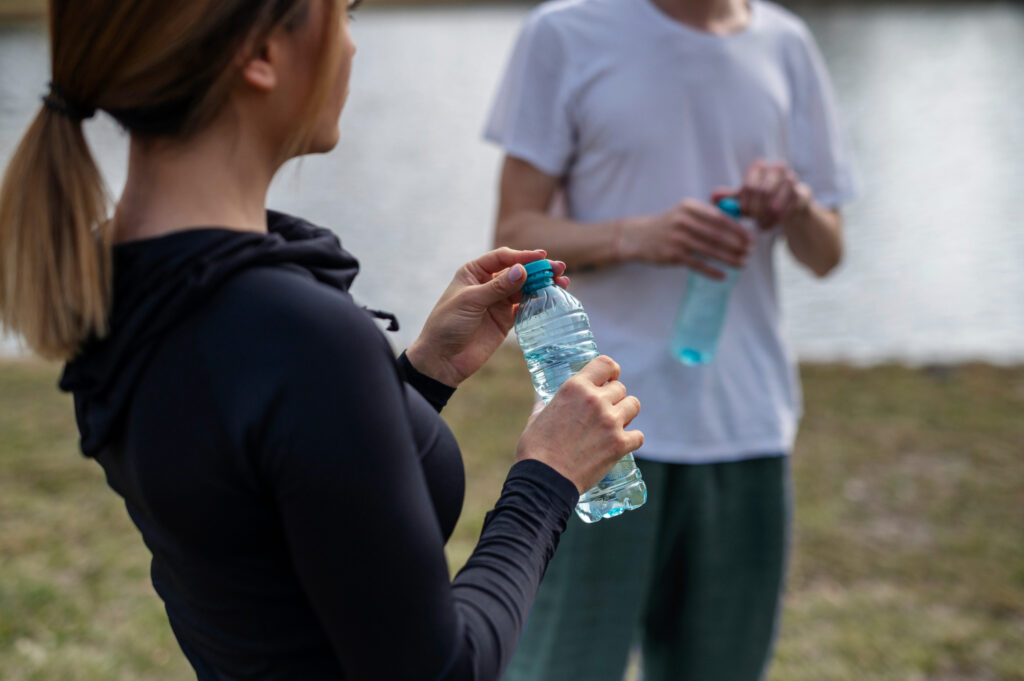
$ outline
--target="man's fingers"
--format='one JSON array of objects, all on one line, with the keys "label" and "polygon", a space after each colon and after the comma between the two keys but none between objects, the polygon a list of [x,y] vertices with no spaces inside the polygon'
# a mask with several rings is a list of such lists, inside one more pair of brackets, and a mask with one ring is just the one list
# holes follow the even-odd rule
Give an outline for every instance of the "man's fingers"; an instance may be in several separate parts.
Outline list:
[{"label": "man's fingers", "polygon": [[784,182],[787,169],[784,165],[758,160],[751,164],[747,171],[741,195],[741,207],[744,213],[753,217],[763,224],[770,210],[770,199],[777,189],[779,184]]},{"label": "man's fingers", "polygon": [[739,194],[742,212],[748,215],[755,215],[754,209],[755,205],[756,193],[755,188],[759,186],[764,170],[763,162],[759,160],[752,163],[748,168],[745,174],[743,184]]},{"label": "man's fingers", "polygon": [[758,185],[765,169],[765,164],[763,160],[759,159],[751,163],[747,169],[744,178],[744,190],[748,190]]},{"label": "man's fingers", "polygon": [[737,246],[734,240],[723,236],[719,230],[702,226],[695,229],[688,235],[687,244],[693,251],[734,266],[743,266],[750,249],[744,246]]},{"label": "man's fingers", "polygon": [[762,198],[769,197],[776,192],[780,184],[784,182],[785,170],[783,167],[776,165],[769,165],[765,170],[760,180],[758,187],[758,191]]},{"label": "man's fingers", "polygon": [[683,215],[684,225],[692,231],[699,231],[713,241],[720,242],[724,245],[737,249],[737,251],[744,252],[749,249],[751,240],[750,234],[739,223],[710,204],[696,203],[690,206],[691,216]]},{"label": "man's fingers", "polygon": [[733,249],[726,249],[717,244],[700,239],[693,238],[681,251],[683,257],[689,257],[699,261],[703,258],[711,261],[712,266],[722,263],[734,267],[743,267],[746,263],[747,252],[738,252]]},{"label": "man's fingers", "polygon": [[787,213],[795,202],[796,198],[795,187],[788,182],[783,182],[777,189],[771,198],[770,205],[773,213],[777,218]]},{"label": "man's fingers", "polygon": [[716,269],[703,260],[690,256],[682,258],[682,264],[712,279],[721,280],[726,278],[726,274],[720,270]]},{"label": "man's fingers", "polygon": [[793,209],[800,202],[800,193],[797,187],[799,180],[795,172],[784,163],[770,163],[759,159],[748,167],[744,180],[744,185],[739,194],[742,211],[753,218],[763,227],[770,227],[777,223],[779,219]]},{"label": "man's fingers", "polygon": [[723,186],[719,186],[714,189],[711,195],[711,203],[716,204],[722,199],[735,197],[736,193],[737,193],[735,189]]},{"label": "man's fingers", "polygon": [[760,206],[759,222],[764,228],[774,225],[782,213],[776,204],[776,199],[782,194],[781,198],[785,201],[785,193],[791,186],[787,179],[788,168],[780,164],[768,165],[758,190]]},{"label": "man's fingers", "polygon": [[756,180],[750,187],[750,197],[751,203],[750,214],[756,217],[762,216],[767,208],[768,198],[768,193],[777,180],[777,172],[772,166],[761,166],[760,172]]}]

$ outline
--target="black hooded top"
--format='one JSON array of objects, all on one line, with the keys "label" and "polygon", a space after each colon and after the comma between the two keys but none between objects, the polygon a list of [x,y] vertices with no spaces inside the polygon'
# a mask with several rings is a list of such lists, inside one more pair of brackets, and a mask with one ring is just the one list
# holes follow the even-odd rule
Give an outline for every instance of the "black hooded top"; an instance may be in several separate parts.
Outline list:
[{"label": "black hooded top", "polygon": [[577,497],[575,485],[546,465],[529,459],[513,466],[471,558],[453,581],[449,581],[443,549],[461,510],[465,477],[457,444],[438,414],[453,390],[417,372],[403,356],[396,361],[376,322],[347,293],[359,265],[330,232],[283,214],[268,213],[268,235],[221,229],[199,229],[115,246],[112,328],[105,340],[91,342],[65,369],[60,387],[73,393],[83,452],[98,459],[152,553],[152,580],[181,646],[202,681],[231,679],[374,680],[497,679],[512,653],[542,575]]}]

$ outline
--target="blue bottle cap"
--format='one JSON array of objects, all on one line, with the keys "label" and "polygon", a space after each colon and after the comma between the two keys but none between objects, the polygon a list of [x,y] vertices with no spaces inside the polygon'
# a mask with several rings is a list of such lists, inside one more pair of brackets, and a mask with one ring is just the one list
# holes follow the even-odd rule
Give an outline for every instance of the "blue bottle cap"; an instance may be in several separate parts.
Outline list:
[{"label": "blue bottle cap", "polygon": [[553,274],[553,270],[550,261],[545,259],[542,259],[525,264],[524,267],[528,277],[532,275],[547,272]]},{"label": "blue bottle cap", "polygon": [[741,207],[739,201],[733,197],[725,197],[718,200],[717,205],[719,209],[732,217],[737,219],[742,217]]},{"label": "blue bottle cap", "polygon": [[524,294],[528,294],[553,284],[553,270],[550,261],[543,259],[525,264],[524,267],[527,273],[527,277],[521,289]]}]

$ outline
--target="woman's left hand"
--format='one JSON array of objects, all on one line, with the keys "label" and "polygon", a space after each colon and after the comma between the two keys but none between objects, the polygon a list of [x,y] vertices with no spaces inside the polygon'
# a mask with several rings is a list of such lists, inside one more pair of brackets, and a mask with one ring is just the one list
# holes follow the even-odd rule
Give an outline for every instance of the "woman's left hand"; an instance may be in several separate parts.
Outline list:
[{"label": "woman's left hand", "polygon": [[[456,387],[484,364],[506,337],[514,322],[515,306],[521,297],[520,290],[527,277],[523,264],[547,257],[544,251],[521,251],[500,247],[461,267],[427,319],[419,337],[406,351],[407,358],[417,370],[451,387]],[[564,263],[552,261],[556,282],[564,288],[568,286]]]}]

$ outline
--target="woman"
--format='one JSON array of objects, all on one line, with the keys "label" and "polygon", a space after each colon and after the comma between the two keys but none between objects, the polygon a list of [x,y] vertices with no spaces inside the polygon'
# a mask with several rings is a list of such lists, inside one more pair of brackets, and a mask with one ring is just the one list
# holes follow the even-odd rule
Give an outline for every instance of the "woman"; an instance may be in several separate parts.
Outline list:
[{"label": "woman", "polygon": [[[617,380],[618,368],[609,358],[594,359],[526,427],[502,493],[465,568],[449,583],[443,549],[461,507],[463,483],[458,447],[437,414],[456,386],[484,363],[508,332],[525,264],[544,253],[501,248],[462,267],[411,347],[396,361],[371,317],[347,295],[358,264],[327,231],[264,208],[267,187],[283,161],[302,153],[325,152],[335,145],[354,51],[344,10],[333,0],[100,0],[51,2],[53,87],[6,172],[0,196],[0,320],[45,356],[68,359],[61,387],[73,392],[83,451],[99,461],[153,554],[152,578],[183,650],[201,679],[496,679],[510,655],[546,564],[578,495],[642,440],[640,432],[624,430],[640,406]],[[80,128],[96,108],[106,111],[127,129],[131,138],[128,181],[111,220],[106,220],[103,189]]]}]

